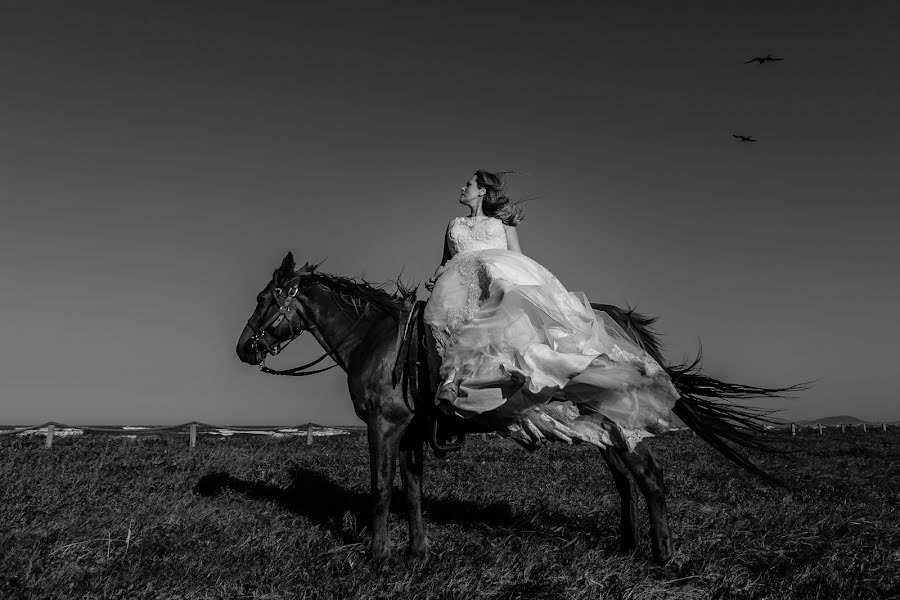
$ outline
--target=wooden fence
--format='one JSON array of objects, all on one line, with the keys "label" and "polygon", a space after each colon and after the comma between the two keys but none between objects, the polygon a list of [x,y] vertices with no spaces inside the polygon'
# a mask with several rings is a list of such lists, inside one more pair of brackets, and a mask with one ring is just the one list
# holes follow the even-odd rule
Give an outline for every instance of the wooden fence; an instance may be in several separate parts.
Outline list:
[{"label": "wooden fence", "polygon": [[198,432],[205,432],[212,435],[230,436],[236,434],[272,434],[280,437],[289,435],[295,436],[305,430],[307,445],[312,445],[316,429],[323,435],[335,435],[327,432],[337,431],[347,434],[364,430],[364,427],[342,426],[325,426],[311,423],[295,426],[269,426],[259,427],[237,426],[220,426],[197,422],[191,422],[177,425],[152,427],[112,427],[76,426],[55,422],[50,422],[39,425],[0,429],[0,436],[23,435],[33,432],[37,435],[45,434],[45,448],[51,448],[57,431],[77,430],[81,433],[99,433],[128,436],[144,436],[166,434],[188,434],[189,448],[194,448],[197,443]]},{"label": "wooden fence", "polygon": [[797,433],[805,429],[815,431],[820,435],[824,434],[824,430],[829,429],[839,429],[841,433],[845,433],[849,429],[858,429],[865,433],[870,430],[886,432],[890,428],[898,427],[900,424],[883,422],[876,424],[865,423],[853,424],[826,425],[818,424],[798,424],[794,423],[790,424],[791,435],[795,437]]},{"label": "wooden fence", "polygon": [[[76,426],[53,422],[49,422],[39,425],[11,428],[0,427],[0,437],[26,434],[31,431],[38,435],[45,434],[45,448],[51,448],[57,430],[77,430],[82,433],[86,432],[128,436],[142,436],[166,434],[188,434],[189,448],[196,448],[198,432],[227,437],[236,434],[255,434],[271,432],[279,437],[284,436],[294,436],[305,430],[307,445],[313,445],[314,431],[319,430],[321,435],[335,435],[321,432],[328,431],[339,431],[346,434],[365,431],[365,426],[326,426],[310,423],[294,426],[269,426],[259,427],[237,426],[220,426],[197,422],[192,422],[170,426],[146,427],[112,427]],[[792,436],[803,430],[812,430],[823,436],[825,430],[832,429],[845,433],[850,429],[885,432],[890,428],[900,427],[899,423],[887,423],[883,422],[876,425],[868,424],[812,425],[792,423],[768,430],[773,433],[786,433],[789,428]],[[673,434],[690,431],[686,428],[671,430]],[[481,440],[486,440],[489,434],[480,434]],[[692,435],[696,436],[695,432],[691,431]]]},{"label": "wooden fence", "polygon": [[[849,430],[857,430],[864,433],[868,431],[877,432],[887,432],[889,428],[896,428],[900,427],[900,423],[896,422],[893,423],[881,422],[876,424],[870,423],[840,424],[831,425],[794,423],[785,424],[767,429],[767,433],[778,434],[787,433],[789,430],[792,437],[796,437],[798,433],[805,431],[815,432],[819,435],[824,435],[826,430],[833,430],[845,433]],[[696,433],[686,427],[676,430],[672,433],[685,432],[689,432],[696,437]]]}]

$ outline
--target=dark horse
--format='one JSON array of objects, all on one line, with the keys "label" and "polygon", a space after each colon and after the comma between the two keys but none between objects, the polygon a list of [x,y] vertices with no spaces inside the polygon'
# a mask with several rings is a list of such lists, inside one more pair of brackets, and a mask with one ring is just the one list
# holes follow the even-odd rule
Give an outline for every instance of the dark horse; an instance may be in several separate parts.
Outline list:
[{"label": "dark horse", "polygon": [[[264,367],[265,356],[276,353],[304,331],[309,331],[335,363],[347,373],[348,385],[355,412],[367,424],[373,505],[371,552],[374,559],[384,559],[391,553],[386,523],[398,455],[409,523],[409,552],[416,557],[426,555],[421,498],[424,445],[430,441],[437,453],[455,446],[442,444],[447,435],[461,442],[464,434],[484,430],[462,420],[436,415],[433,405],[438,364],[428,332],[421,320],[421,302],[414,302],[414,291],[399,286],[394,294],[359,280],[322,273],[308,263],[298,269],[290,252],[257,298],[257,306],[237,342],[237,354],[243,362]],[[650,326],[654,320],[608,305],[594,304],[595,308],[605,311],[666,369],[681,396],[673,410],[693,431],[739,465],[760,476],[767,477],[728,442],[762,450],[769,447],[758,435],[769,421],[767,411],[734,405],[728,400],[760,396],[774,396],[799,387],[771,389],[725,383],[700,374],[697,359],[688,365],[666,366]],[[647,501],[653,558],[664,563],[673,555],[667,520],[663,472],[647,446],[641,442],[633,451],[611,447],[602,450],[621,498],[621,550],[629,552],[636,548],[639,535],[635,484]],[[322,359],[281,373],[294,375],[318,372],[325,369],[308,370]],[[437,432],[438,423],[444,428],[444,437]]]}]

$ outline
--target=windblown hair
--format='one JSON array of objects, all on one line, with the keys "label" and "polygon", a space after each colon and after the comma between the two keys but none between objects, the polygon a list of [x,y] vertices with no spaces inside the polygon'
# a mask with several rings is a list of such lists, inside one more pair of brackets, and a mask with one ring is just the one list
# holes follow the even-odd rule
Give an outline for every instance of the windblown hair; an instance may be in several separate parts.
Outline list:
[{"label": "windblown hair", "polygon": [[486,190],[482,203],[482,209],[485,215],[499,219],[506,225],[515,226],[524,219],[524,210],[516,205],[519,203],[512,203],[505,193],[505,183],[504,179],[505,173],[495,173],[484,170],[478,170],[475,174],[477,188]]}]

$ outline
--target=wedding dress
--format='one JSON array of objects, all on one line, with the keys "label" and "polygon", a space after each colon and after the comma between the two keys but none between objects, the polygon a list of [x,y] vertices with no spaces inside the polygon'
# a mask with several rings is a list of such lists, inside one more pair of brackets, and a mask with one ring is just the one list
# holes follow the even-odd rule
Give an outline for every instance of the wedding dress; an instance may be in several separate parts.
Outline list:
[{"label": "wedding dress", "polygon": [[550,271],[521,253],[507,248],[505,227],[500,220],[485,216],[453,218],[448,229],[448,246],[452,257],[436,282],[424,313],[441,357],[440,375],[443,382],[459,386],[452,406],[457,415],[504,428],[507,435],[528,446],[536,446],[545,438],[567,441],[580,440],[602,446],[632,447],[643,438],[668,428],[670,411],[679,396],[664,369],[634,342],[605,312],[594,310],[583,293],[567,291]]}]

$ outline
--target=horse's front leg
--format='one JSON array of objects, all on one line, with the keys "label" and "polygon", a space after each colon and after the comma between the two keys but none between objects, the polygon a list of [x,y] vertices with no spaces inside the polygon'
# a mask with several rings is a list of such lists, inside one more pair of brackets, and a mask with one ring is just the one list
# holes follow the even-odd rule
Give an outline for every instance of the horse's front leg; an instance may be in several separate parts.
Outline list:
[{"label": "horse's front leg", "polygon": [[639,527],[637,519],[637,497],[634,483],[629,475],[629,470],[620,457],[617,450],[610,448],[605,448],[603,455],[610,470],[620,497],[620,553],[630,553],[636,551],[639,534]]},{"label": "horse's front leg", "polygon": [[648,507],[650,524],[651,546],[653,556],[655,560],[661,563],[667,562],[672,557],[672,544],[668,525],[665,498],[665,485],[662,471],[646,444],[640,442],[633,452],[618,449],[616,452],[628,469],[644,496]]},{"label": "horse's front leg", "polygon": [[424,558],[427,552],[422,513],[423,446],[423,433],[415,424],[406,431],[400,445],[400,460],[401,474],[405,495],[407,515],[409,530],[409,552],[413,558]]},{"label": "horse's front leg", "polygon": [[390,556],[390,541],[387,528],[392,488],[399,448],[399,442],[403,429],[400,424],[391,422],[381,415],[375,415],[368,420],[368,438],[370,457],[371,492],[373,502],[371,551],[374,560],[384,560]]}]

